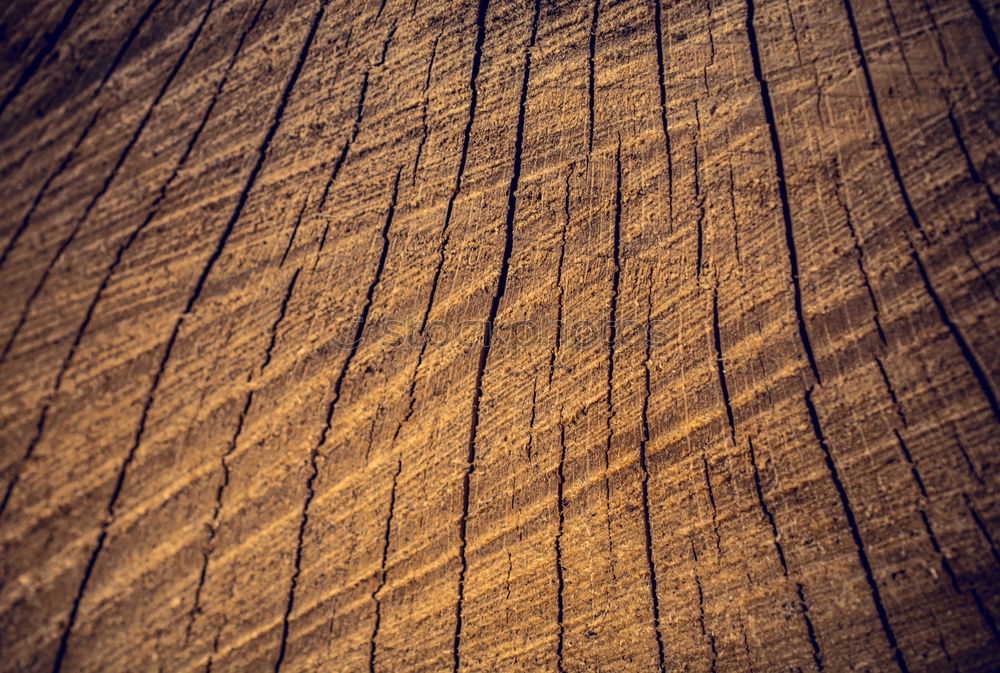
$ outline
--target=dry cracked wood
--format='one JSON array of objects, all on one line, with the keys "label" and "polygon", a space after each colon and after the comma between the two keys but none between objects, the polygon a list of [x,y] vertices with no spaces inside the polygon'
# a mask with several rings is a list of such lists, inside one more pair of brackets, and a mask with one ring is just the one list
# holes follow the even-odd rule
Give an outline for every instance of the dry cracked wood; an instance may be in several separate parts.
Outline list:
[{"label": "dry cracked wood", "polygon": [[366,0],[110,0],[11,0],[0,10],[3,68],[0,74],[0,275],[5,289],[0,324],[0,563],[0,671],[992,671],[1000,667],[1000,391],[1000,5],[994,0]]}]

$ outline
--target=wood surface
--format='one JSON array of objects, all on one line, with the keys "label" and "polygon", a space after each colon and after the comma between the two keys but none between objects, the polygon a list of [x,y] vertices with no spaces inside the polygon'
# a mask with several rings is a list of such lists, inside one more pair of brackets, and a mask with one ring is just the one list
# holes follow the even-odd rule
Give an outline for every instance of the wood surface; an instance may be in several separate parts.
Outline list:
[{"label": "wood surface", "polygon": [[1000,2],[984,0],[9,0],[0,5],[0,496],[0,671],[85,672],[180,671],[607,671],[1000,671],[1000,262]]}]

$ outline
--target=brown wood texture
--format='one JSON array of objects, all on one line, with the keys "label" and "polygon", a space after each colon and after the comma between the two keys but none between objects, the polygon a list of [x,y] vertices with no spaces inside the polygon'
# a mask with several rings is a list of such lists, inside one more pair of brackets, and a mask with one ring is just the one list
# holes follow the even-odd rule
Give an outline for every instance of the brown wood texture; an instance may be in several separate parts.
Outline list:
[{"label": "brown wood texture", "polygon": [[1000,357],[1000,7],[995,0],[107,0],[8,0],[0,10],[0,247],[0,469],[0,671],[557,671],[1000,671]]}]

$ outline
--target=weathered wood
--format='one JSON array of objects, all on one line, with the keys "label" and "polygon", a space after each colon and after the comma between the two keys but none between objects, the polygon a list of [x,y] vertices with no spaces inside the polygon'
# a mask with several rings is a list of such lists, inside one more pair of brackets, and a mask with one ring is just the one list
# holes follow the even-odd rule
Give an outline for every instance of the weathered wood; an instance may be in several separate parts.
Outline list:
[{"label": "weathered wood", "polygon": [[14,2],[2,9],[0,274],[5,289],[0,324],[1,493],[0,671],[953,671],[995,671],[1000,665],[1000,494],[998,483],[1000,276],[1000,6],[989,0],[706,0],[469,0],[458,4],[425,0],[187,0]]}]

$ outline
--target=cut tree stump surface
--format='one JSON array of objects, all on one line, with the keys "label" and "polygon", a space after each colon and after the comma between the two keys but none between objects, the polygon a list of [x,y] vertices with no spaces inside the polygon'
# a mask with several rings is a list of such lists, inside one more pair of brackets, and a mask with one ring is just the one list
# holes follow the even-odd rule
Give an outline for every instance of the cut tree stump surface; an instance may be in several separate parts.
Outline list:
[{"label": "cut tree stump surface", "polygon": [[464,0],[178,0],[9,0],[0,11],[0,281],[4,290],[0,315],[0,672],[293,671],[984,671],[1000,669],[1000,356],[1000,5],[994,0]]}]

